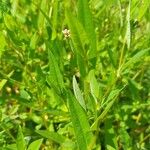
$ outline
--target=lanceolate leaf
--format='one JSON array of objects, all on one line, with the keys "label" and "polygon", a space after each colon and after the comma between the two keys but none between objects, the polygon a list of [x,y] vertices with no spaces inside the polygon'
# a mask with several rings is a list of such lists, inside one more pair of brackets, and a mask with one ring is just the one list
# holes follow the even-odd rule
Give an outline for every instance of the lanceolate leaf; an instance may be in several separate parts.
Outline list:
[{"label": "lanceolate leaf", "polygon": [[73,42],[73,44],[75,48],[75,52],[81,54],[79,55],[84,56],[86,54],[85,49],[85,45],[88,45],[88,40],[87,35],[82,25],[78,20],[79,19],[75,18],[69,9],[66,9],[66,17],[69,28],[71,31],[71,38]]},{"label": "lanceolate leaf", "polygon": [[68,101],[70,113],[71,118],[73,125],[73,126],[75,133],[77,142],[80,150],[87,150],[88,148],[89,143],[90,145],[90,141],[92,137],[92,133],[90,132],[90,128],[89,123],[87,119],[87,117],[84,110],[83,109],[70,91],[68,91]]},{"label": "lanceolate leaf", "polygon": [[35,132],[39,134],[44,138],[46,138],[55,142],[58,144],[59,144],[63,147],[67,149],[71,147],[71,148],[74,147],[74,142],[73,142],[69,139],[64,136],[60,135],[59,133],[45,130],[38,130]]},{"label": "lanceolate leaf", "polygon": [[78,101],[83,108],[86,109],[85,102],[82,94],[76,80],[75,76],[73,76],[73,88],[75,96]]},{"label": "lanceolate leaf", "polygon": [[90,43],[90,50],[88,52],[89,58],[95,57],[96,55],[96,36],[94,28],[93,20],[92,19],[92,15],[91,11],[89,7],[88,0],[78,0],[78,16],[79,20],[82,24],[85,29],[86,32],[88,36]]},{"label": "lanceolate leaf", "polygon": [[63,94],[62,93],[64,86],[63,77],[58,66],[57,60],[55,58],[51,51],[49,49],[49,76],[47,77],[47,81],[49,85],[53,88],[54,88],[55,92],[59,94]]},{"label": "lanceolate leaf", "polygon": [[66,17],[69,28],[71,31],[71,37],[73,44],[73,45],[75,49],[75,53],[77,57],[77,61],[81,76],[81,77],[85,77],[87,69],[86,66],[87,64],[85,60],[88,58],[86,58],[87,56],[87,51],[86,47],[88,47],[88,38],[86,33],[82,25],[78,20],[77,17],[76,19],[68,8],[66,11]]},{"label": "lanceolate leaf", "polygon": [[23,133],[22,134],[22,130],[20,126],[19,126],[17,138],[17,142],[16,140],[17,144],[16,142],[17,146],[17,150],[21,150],[19,149],[24,150],[26,149],[26,145]]},{"label": "lanceolate leaf", "polygon": [[65,141],[65,137],[64,137],[56,132],[52,132],[45,130],[37,130],[36,133],[37,133],[44,137],[52,140],[60,144],[63,144]]}]

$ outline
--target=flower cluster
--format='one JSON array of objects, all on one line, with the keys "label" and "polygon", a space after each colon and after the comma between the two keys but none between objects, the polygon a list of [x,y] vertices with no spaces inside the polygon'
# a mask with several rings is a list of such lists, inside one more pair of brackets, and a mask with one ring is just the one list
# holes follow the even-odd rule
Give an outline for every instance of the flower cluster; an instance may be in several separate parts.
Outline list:
[{"label": "flower cluster", "polygon": [[70,30],[66,29],[65,28],[62,32],[64,35],[65,39],[70,37]]}]

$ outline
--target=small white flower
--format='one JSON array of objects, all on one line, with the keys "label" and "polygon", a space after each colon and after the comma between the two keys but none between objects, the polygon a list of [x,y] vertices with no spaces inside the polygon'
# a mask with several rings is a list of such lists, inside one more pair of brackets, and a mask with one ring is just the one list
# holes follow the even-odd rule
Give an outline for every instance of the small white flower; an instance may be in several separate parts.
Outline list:
[{"label": "small white flower", "polygon": [[66,29],[65,29],[61,32],[63,33],[65,38],[69,38],[70,36],[70,30]]}]

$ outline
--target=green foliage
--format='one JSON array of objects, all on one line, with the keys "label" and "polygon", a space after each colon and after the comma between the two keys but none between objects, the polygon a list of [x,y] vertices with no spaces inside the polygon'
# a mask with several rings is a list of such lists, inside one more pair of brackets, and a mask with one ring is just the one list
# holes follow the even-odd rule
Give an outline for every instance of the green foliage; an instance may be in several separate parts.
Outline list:
[{"label": "green foliage", "polygon": [[140,1],[136,0],[74,0],[70,1],[66,0],[19,0],[0,0],[0,149],[5,150],[42,150],[47,149],[66,150],[97,150],[101,149],[112,150],[141,150],[150,149],[150,92],[150,14],[150,4],[149,0],[144,0]]},{"label": "green foliage", "polygon": [[42,143],[43,139],[39,139],[33,142],[29,145],[28,150],[39,150],[40,147]]},{"label": "green foliage", "polygon": [[26,148],[26,144],[24,139],[24,135],[23,135],[21,127],[19,126],[17,137],[17,142],[16,140],[17,148],[19,150],[20,149],[25,150]]},{"label": "green foliage", "polygon": [[89,146],[92,136],[92,135],[90,131],[90,126],[88,122],[87,118],[84,111],[81,106],[80,106],[78,102],[71,93],[72,92],[68,92],[68,101],[70,113],[71,118],[75,132],[79,149],[83,149],[87,150],[88,148],[88,144]]}]

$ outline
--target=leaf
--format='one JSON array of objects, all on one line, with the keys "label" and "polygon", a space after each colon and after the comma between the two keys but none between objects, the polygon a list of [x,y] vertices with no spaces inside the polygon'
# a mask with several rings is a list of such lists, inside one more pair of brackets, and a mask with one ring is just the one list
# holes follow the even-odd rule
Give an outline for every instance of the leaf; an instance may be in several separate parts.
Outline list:
[{"label": "leaf", "polygon": [[94,74],[94,70],[91,70],[89,73],[88,78],[89,83],[90,81],[90,87],[91,93],[93,97],[94,98],[96,103],[97,103],[97,99],[99,98],[100,92],[100,87],[96,79]]},{"label": "leaf", "polygon": [[73,126],[75,133],[77,142],[80,150],[87,150],[88,148],[88,144],[89,146],[92,137],[92,133],[90,132],[90,128],[89,123],[87,119],[87,117],[84,110],[83,109],[70,91],[68,91],[68,101],[70,113],[71,118],[73,125]]},{"label": "leaf", "polygon": [[23,150],[26,150],[26,144],[23,133],[22,132],[21,126],[19,126],[18,131],[16,145],[17,143],[17,150],[21,150],[19,149]]},{"label": "leaf", "polygon": [[74,17],[72,13],[69,9],[66,9],[66,18],[69,28],[71,31],[71,37],[74,49],[75,54],[77,59],[77,63],[80,71],[81,77],[85,77],[86,76],[87,68],[87,61],[86,63],[87,57],[87,52],[89,44],[88,36],[87,35],[82,25],[77,18]]},{"label": "leaf", "polygon": [[11,12],[13,16],[17,15],[18,2],[18,0],[13,0],[13,2],[11,6]]},{"label": "leaf", "polygon": [[139,94],[140,89],[142,89],[141,85],[139,84],[141,83],[138,83],[132,79],[129,78],[128,81],[128,85],[131,95],[131,96],[133,100],[138,99],[140,99]]},{"label": "leaf", "polygon": [[123,127],[119,128],[119,130],[120,140],[123,147],[123,149],[131,150],[130,147],[131,149],[132,143],[131,138],[125,128],[126,127]]},{"label": "leaf", "polygon": [[7,43],[6,42],[4,35],[1,33],[0,36],[0,44],[1,42],[0,47],[0,59],[2,55],[2,54]]},{"label": "leaf", "polygon": [[48,15],[46,15],[47,8],[48,4],[47,6],[47,1],[43,0],[41,0],[39,11],[38,20],[38,28],[40,29],[44,28],[45,18],[48,22],[49,24],[50,22],[50,20]]},{"label": "leaf", "polygon": [[76,80],[75,76],[73,76],[73,88],[75,96],[81,106],[86,110],[86,107],[84,99],[79,87]]},{"label": "leaf", "polygon": [[35,141],[34,141],[29,145],[28,150],[39,150],[42,143],[43,139],[39,139]]},{"label": "leaf", "polygon": [[5,14],[4,17],[4,22],[6,26],[10,31],[14,31],[16,28],[16,23],[14,19],[11,15],[7,14]]},{"label": "leaf", "polygon": [[150,52],[150,48],[146,48],[148,49],[141,50],[135,54],[131,59],[130,57],[130,60],[124,64],[123,69],[125,69],[131,65],[132,65],[141,59],[141,57],[145,55],[149,50]]},{"label": "leaf", "polygon": [[111,119],[106,119],[105,124],[105,145],[106,145],[108,150],[114,150],[118,149],[117,137],[115,133],[114,127],[113,126],[113,122],[112,124],[113,120]]},{"label": "leaf", "polygon": [[53,88],[54,88],[55,92],[59,94],[62,94],[62,92],[64,88],[64,84],[62,75],[58,66],[57,60],[55,58],[51,51],[49,49],[49,74],[47,78],[47,81],[49,85]]},{"label": "leaf", "polygon": [[33,49],[35,49],[37,44],[38,38],[38,34],[35,32],[31,38],[30,44],[30,48]]},{"label": "leaf", "polygon": [[45,130],[38,130],[35,132],[41,135],[41,136],[52,140],[60,144],[63,144],[65,142],[66,138],[65,137],[61,135],[56,132],[52,132]]},{"label": "leaf", "polygon": [[[44,0],[41,2],[41,7],[42,7],[42,9],[40,7],[38,7],[38,5],[36,3],[33,3],[35,6],[38,7],[38,8],[41,14],[39,14],[39,18],[38,18],[38,25],[39,27],[43,27],[44,24],[43,24],[44,19],[43,16],[45,17],[46,21],[49,23],[49,25],[52,29],[51,21],[48,15],[43,10],[46,8],[47,4],[46,4],[46,1],[44,1]],[[42,16],[42,15],[44,15]]]},{"label": "leaf", "polygon": [[20,97],[24,99],[29,100],[31,99],[31,97],[29,93],[23,89],[21,90],[20,91]]},{"label": "leaf", "polygon": [[85,60],[84,61],[85,58],[79,54],[77,54],[77,63],[81,77],[82,78],[86,77],[87,72],[87,68]]},{"label": "leaf", "polygon": [[[7,82],[7,79],[4,79],[0,81],[0,92],[4,86]],[[8,78],[12,76],[14,72],[14,70],[10,72],[7,77],[8,77]]]},{"label": "leaf", "polygon": [[5,147],[7,148],[3,150],[17,150],[16,144],[10,144]]},{"label": "leaf", "polygon": [[106,102],[102,105],[107,104],[104,110],[98,117],[94,123],[92,124],[91,128],[92,130],[96,130],[97,128],[98,123],[102,121],[109,111],[110,109],[113,105],[116,100],[116,98],[117,98],[119,94],[122,89],[120,90],[115,90],[111,91],[111,92],[108,97],[106,101]]},{"label": "leaf", "polygon": [[127,24],[126,37],[127,44],[128,50],[130,47],[131,37],[130,24],[130,2],[129,0],[128,13],[127,11],[127,16],[126,21],[127,19]]},{"label": "leaf", "polygon": [[73,43],[73,44],[75,48],[76,53],[81,54],[79,55],[84,56],[86,52],[85,51],[85,45],[88,45],[89,41],[88,43],[88,39],[85,31],[82,25],[78,20],[78,19],[75,18],[72,13],[68,8],[66,11],[66,17],[69,28],[71,31],[71,36]]},{"label": "leaf", "polygon": [[89,7],[88,0],[78,0],[78,16],[79,20],[82,24],[88,36],[88,38],[90,42],[90,46],[91,46],[89,51],[88,52],[89,58],[92,58],[96,56],[96,36],[93,22],[92,18],[92,14],[90,9]]},{"label": "leaf", "polygon": [[58,10],[59,12],[58,7],[59,6],[58,3],[59,3],[58,0],[56,0],[52,3],[55,3],[53,4],[53,8],[52,21],[53,30],[52,35],[52,39],[53,41],[56,37],[57,33],[57,25],[59,20],[58,19]]},{"label": "leaf", "polygon": [[117,90],[112,90],[109,95],[107,99],[107,101],[109,101],[113,99],[114,99],[114,97],[120,93],[120,90],[116,89]]},{"label": "leaf", "polygon": [[114,68],[117,68],[117,60],[116,62],[117,58],[115,54],[115,51],[111,50],[111,48],[109,46],[107,49],[110,60],[110,61]]},{"label": "leaf", "polygon": [[142,20],[141,19],[145,14],[150,5],[150,1],[149,0],[146,0],[142,1],[142,4],[139,10],[139,13],[138,20]]}]

